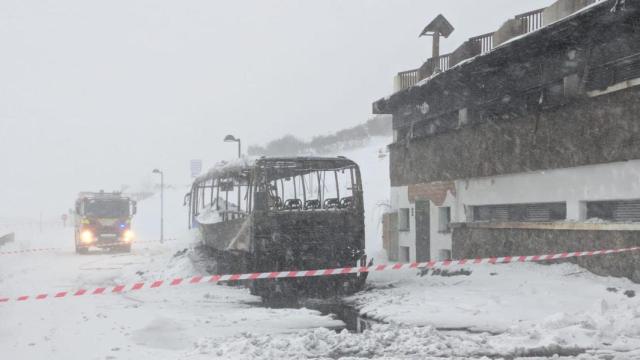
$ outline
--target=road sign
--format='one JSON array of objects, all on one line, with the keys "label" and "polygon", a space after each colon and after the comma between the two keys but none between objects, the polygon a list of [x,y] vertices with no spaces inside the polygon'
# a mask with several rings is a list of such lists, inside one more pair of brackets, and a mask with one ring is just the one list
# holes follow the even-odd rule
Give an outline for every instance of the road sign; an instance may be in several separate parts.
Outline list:
[{"label": "road sign", "polygon": [[202,170],[202,160],[198,159],[192,159],[190,163],[191,177],[194,178],[200,175]]}]

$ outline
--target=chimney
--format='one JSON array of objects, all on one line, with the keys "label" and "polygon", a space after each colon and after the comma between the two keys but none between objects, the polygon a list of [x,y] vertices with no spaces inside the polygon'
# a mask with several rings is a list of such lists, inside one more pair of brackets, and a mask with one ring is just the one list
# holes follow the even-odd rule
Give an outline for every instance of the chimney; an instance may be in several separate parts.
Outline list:
[{"label": "chimney", "polygon": [[[440,37],[443,36],[447,39],[454,30],[454,28],[444,16],[440,14],[424,28],[418,37],[427,36],[433,36],[432,51],[432,58],[437,59],[440,55]],[[436,69],[438,66],[436,64]]]}]

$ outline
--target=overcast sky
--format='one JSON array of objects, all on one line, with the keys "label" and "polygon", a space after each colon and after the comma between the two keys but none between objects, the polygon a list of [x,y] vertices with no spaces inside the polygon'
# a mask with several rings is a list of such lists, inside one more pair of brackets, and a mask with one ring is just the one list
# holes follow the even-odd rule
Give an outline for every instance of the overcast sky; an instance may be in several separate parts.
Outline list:
[{"label": "overcast sky", "polygon": [[152,178],[149,173],[155,167],[166,169],[167,182],[186,182],[190,158],[204,158],[206,167],[219,160],[235,156],[235,147],[220,140],[229,132],[243,139],[245,144],[260,144],[288,133],[304,138],[324,134],[367,121],[373,101],[391,93],[394,73],[418,67],[430,54],[430,39],[417,37],[422,28],[440,12],[456,27],[454,34],[442,42],[443,52],[450,52],[469,37],[495,30],[510,16],[551,4],[552,0],[388,0],[384,1],[336,0],[193,0],[117,0],[101,1],[79,0],[1,0],[0,5],[0,107],[0,216],[26,215],[44,212],[46,216],[56,216],[72,206],[76,193],[81,190],[116,189],[122,184],[137,185]]}]

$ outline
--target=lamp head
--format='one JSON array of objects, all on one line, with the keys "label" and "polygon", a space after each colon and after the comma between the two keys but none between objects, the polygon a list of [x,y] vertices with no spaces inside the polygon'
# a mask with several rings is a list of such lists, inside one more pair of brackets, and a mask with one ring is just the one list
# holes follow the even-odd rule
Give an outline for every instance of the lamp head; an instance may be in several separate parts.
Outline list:
[{"label": "lamp head", "polygon": [[232,135],[228,135],[224,138],[224,142],[236,142],[239,140],[237,139]]}]

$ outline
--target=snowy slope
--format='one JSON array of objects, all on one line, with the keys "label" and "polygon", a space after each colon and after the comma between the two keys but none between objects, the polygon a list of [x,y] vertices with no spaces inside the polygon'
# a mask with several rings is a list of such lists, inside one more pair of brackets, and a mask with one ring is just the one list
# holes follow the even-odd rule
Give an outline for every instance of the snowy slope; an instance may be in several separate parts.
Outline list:
[{"label": "snowy slope", "polygon": [[[185,194],[190,191],[190,186],[186,185],[181,186],[175,185],[169,185],[164,194],[164,235],[165,239],[186,239],[192,236],[188,230],[188,206],[183,206]],[[149,198],[138,202],[138,211],[133,220],[132,226],[139,240],[160,240],[160,197],[158,192]]]},{"label": "snowy slope", "polygon": [[[364,188],[366,247],[368,256],[376,258],[378,262],[386,260],[386,256],[381,253],[382,247],[382,226],[381,221],[383,212],[387,209],[386,204],[389,204],[390,185],[389,174],[389,159],[386,153],[386,147],[393,140],[389,137],[372,137],[367,145],[360,148],[329,154],[322,154],[329,156],[344,156],[354,161],[360,166]],[[378,156],[381,150],[385,156],[383,157]]]}]

